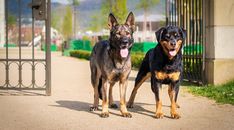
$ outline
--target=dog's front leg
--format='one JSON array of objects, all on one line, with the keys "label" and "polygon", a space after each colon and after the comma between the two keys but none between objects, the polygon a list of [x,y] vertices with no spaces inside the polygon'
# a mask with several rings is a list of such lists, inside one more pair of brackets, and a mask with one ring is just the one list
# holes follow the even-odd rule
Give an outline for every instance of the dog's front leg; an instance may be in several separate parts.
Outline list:
[{"label": "dog's front leg", "polygon": [[110,82],[109,93],[109,106],[110,108],[114,108],[115,109],[119,107],[114,103],[113,97],[113,93],[112,90],[115,83],[115,82],[111,83]]},{"label": "dog's front leg", "polygon": [[180,115],[176,112],[176,108],[178,105],[176,103],[177,98],[179,90],[179,84],[177,83],[174,84],[173,82],[172,84],[170,84],[168,88],[168,92],[171,102],[171,117],[175,119],[179,119],[180,117]]},{"label": "dog's front leg", "polygon": [[122,114],[123,117],[127,117],[130,118],[133,116],[127,111],[126,104],[126,94],[127,84],[127,80],[123,80],[125,81],[120,81],[120,85],[119,83],[120,89],[120,110]]},{"label": "dog's front leg", "polygon": [[158,118],[163,118],[164,116],[164,115],[162,111],[162,84],[160,82],[156,81],[155,77],[151,77],[151,86],[153,91],[155,95],[156,104],[156,108],[155,117]]},{"label": "dog's front leg", "polygon": [[108,81],[107,80],[103,78],[102,81],[103,81],[102,86],[102,98],[103,96],[102,105],[102,110],[101,117],[105,118],[109,117],[109,113],[108,108],[109,104],[108,101],[109,103],[108,98],[108,91],[109,93],[108,88],[109,90],[108,85]]}]

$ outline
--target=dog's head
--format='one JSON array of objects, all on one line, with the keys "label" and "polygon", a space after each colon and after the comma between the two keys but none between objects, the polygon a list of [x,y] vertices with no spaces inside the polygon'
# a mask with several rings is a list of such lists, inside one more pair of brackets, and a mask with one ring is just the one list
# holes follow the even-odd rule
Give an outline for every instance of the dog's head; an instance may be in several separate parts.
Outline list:
[{"label": "dog's head", "polygon": [[178,53],[179,52],[180,52],[183,45],[183,43],[186,37],[186,30],[183,29],[183,28],[175,26],[166,26],[168,27],[164,27],[160,28],[156,33],[155,32],[157,40],[160,44],[162,46],[163,50],[168,57],[169,59],[173,59]]},{"label": "dog's head", "polygon": [[108,19],[108,23],[110,30],[110,45],[111,49],[115,49],[119,54],[122,58],[127,58],[127,56],[128,56],[133,43],[134,42],[133,37],[134,27],[135,23],[134,16],[132,12],[130,12],[127,18],[125,23],[123,24],[119,24],[116,19],[112,13],[111,12]]}]

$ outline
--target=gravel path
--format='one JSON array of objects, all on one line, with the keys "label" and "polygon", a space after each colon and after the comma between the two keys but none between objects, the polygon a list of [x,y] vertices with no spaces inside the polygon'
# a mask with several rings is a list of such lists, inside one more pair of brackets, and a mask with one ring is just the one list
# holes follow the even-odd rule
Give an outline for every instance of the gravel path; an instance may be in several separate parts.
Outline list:
[{"label": "gravel path", "polygon": [[[110,117],[103,119],[99,115],[102,111],[90,112],[89,107],[93,103],[93,88],[91,87],[90,78],[89,62],[69,57],[63,57],[58,54],[53,54],[52,59],[52,96],[43,96],[35,94],[32,96],[22,95],[24,96],[15,96],[11,95],[12,91],[1,90],[0,103],[0,130],[22,130],[26,129],[33,130],[90,130],[155,130],[159,129],[188,130],[198,129],[203,130],[234,130],[234,106],[228,105],[220,105],[206,98],[193,96],[182,89],[179,95],[179,103],[181,107],[178,110],[183,118],[176,120],[169,118],[170,114],[170,104],[166,86],[164,86],[163,103],[163,109],[165,116],[163,119],[155,119],[154,117],[155,105],[154,96],[151,91],[149,82],[145,82],[137,94],[135,106],[133,109],[129,109],[133,116],[132,118],[123,118],[120,114],[119,110],[110,109]],[[129,86],[127,90],[127,101],[133,86],[134,81],[137,71],[132,71],[129,81]],[[115,86],[113,91],[114,98],[117,104],[119,103],[119,90],[118,86]],[[9,93],[5,95],[2,93]]]}]

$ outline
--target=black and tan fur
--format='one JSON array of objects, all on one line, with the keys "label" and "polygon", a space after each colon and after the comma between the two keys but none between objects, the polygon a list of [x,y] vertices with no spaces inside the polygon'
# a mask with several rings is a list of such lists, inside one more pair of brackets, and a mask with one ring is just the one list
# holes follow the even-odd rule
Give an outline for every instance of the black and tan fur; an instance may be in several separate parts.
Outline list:
[{"label": "black and tan fur", "polygon": [[108,23],[110,30],[110,35],[109,40],[98,42],[94,47],[91,56],[90,60],[91,78],[92,85],[94,89],[94,103],[90,110],[93,111],[98,110],[99,98],[102,99],[102,110],[101,117],[109,117],[109,112],[108,107],[117,107],[117,105],[113,103],[112,88],[115,83],[119,81],[120,93],[120,109],[122,116],[127,117],[131,117],[131,114],[127,111],[126,104],[126,98],[125,100],[128,79],[131,69],[130,51],[133,43],[134,20],[134,16],[132,12],[130,12],[124,24],[119,24],[113,14],[109,14]]},{"label": "black and tan fur", "polygon": [[184,29],[174,26],[166,26],[168,27],[163,27],[156,32],[156,37],[159,44],[154,48],[148,51],[144,58],[136,78],[135,81],[135,85],[130,98],[127,105],[129,108],[133,107],[133,104],[137,91],[144,81],[151,78],[151,88],[155,95],[156,103],[156,110],[155,114],[156,118],[162,118],[164,115],[162,111],[162,102],[161,98],[162,92],[162,84],[168,84],[168,92],[171,102],[171,117],[177,119],[181,116],[177,113],[176,109],[177,103],[176,105],[179,90],[180,82],[182,75],[182,48],[184,40],[186,36],[186,32]]}]

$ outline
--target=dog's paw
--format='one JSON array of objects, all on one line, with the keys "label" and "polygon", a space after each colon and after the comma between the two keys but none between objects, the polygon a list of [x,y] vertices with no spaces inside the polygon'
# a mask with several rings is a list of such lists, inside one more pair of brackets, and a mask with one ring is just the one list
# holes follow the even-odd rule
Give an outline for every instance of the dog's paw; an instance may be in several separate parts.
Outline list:
[{"label": "dog's paw", "polygon": [[90,106],[90,111],[97,111],[98,109],[98,107],[93,107],[95,106],[91,107]]},{"label": "dog's paw", "polygon": [[124,112],[123,114],[122,112],[122,116],[128,118],[132,118],[132,114],[128,112]]},{"label": "dog's paw", "polygon": [[171,118],[176,119],[178,119],[182,117],[177,113],[171,113]]},{"label": "dog's paw", "polygon": [[109,112],[102,112],[100,116],[103,118],[105,118],[109,117]]},{"label": "dog's paw", "polygon": [[164,116],[165,115],[161,112],[159,112],[155,114],[155,118],[160,119],[162,119]]},{"label": "dog's paw", "polygon": [[118,108],[117,104],[112,104],[108,106],[111,108],[117,109]]},{"label": "dog's paw", "polygon": [[127,103],[127,108],[133,108],[133,103]]}]

